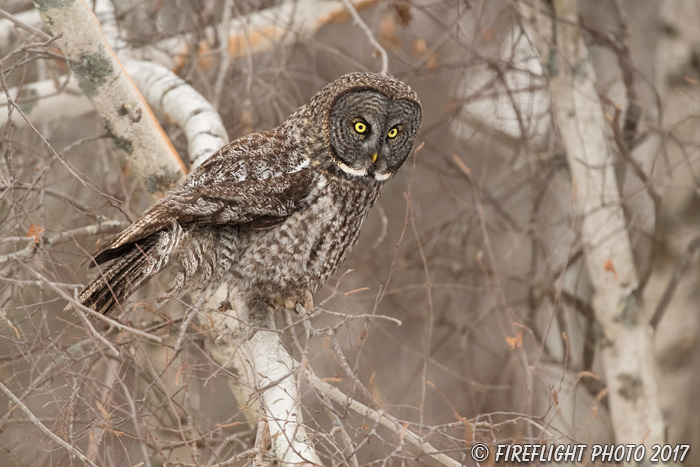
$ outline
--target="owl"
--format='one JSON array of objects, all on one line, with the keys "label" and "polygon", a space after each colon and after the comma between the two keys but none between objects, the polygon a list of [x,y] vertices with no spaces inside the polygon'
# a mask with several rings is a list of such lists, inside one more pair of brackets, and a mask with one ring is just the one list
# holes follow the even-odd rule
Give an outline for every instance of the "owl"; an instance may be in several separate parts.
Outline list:
[{"label": "owl", "polygon": [[92,266],[99,266],[99,275],[79,293],[79,302],[99,312],[108,313],[167,265],[174,270],[171,293],[213,291],[226,280],[250,302],[257,301],[273,306],[292,306],[296,301],[308,305],[308,300],[342,264],[357,241],[367,215],[389,181],[411,153],[422,118],[422,108],[417,94],[407,85],[396,79],[371,73],[350,73],[331,82],[276,128],[242,137],[224,146],[148,209],[137,221],[111,239],[94,255]]}]

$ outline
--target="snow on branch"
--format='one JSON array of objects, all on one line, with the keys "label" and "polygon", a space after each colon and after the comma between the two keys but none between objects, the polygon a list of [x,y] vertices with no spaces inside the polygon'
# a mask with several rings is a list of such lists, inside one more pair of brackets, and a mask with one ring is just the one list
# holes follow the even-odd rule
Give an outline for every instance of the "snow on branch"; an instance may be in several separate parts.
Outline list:
[{"label": "snow on branch", "polygon": [[588,274],[594,290],[592,305],[604,335],[601,341],[605,378],[610,388],[610,407],[617,443],[644,443],[649,446],[664,442],[664,424],[659,403],[652,329],[637,291],[639,283],[627,227],[614,171],[613,144],[607,130],[607,121],[596,87],[595,73],[579,24],[577,1],[553,1],[553,12],[545,2],[536,1],[534,10],[521,1],[523,15],[531,27],[531,34],[541,59],[549,61],[542,67],[549,72],[549,84],[554,116],[568,160],[573,184],[574,207],[585,251]]}]

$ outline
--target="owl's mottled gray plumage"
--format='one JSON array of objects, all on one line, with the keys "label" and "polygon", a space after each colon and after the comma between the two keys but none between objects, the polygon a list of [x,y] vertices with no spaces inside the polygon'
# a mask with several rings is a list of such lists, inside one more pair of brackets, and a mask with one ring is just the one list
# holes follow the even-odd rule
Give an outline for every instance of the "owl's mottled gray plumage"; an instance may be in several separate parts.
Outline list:
[{"label": "owl's mottled gray plumage", "polygon": [[185,181],[151,206],[140,219],[109,241],[95,256],[95,264],[103,265],[99,275],[79,294],[80,303],[106,314],[168,264],[173,263],[177,269],[171,292],[215,289],[224,280],[232,281],[238,290],[274,305],[299,301],[317,291],[339,267],[357,241],[364,219],[387,183],[410,154],[421,121],[422,111],[418,97],[406,84],[394,79],[370,73],[350,73],[330,83],[280,125],[272,130],[248,135],[225,146],[189,174]]}]

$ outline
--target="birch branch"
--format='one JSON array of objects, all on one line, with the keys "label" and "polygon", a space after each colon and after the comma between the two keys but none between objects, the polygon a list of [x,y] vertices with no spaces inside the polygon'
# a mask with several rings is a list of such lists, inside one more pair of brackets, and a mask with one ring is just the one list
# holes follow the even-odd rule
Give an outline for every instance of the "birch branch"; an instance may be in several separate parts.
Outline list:
[{"label": "birch branch", "polygon": [[100,26],[85,0],[78,0],[71,2],[55,2],[48,0],[37,0],[35,4],[39,10],[45,23],[53,33],[62,35],[58,42],[81,88],[93,105],[98,114],[104,119],[116,147],[122,150],[136,175],[151,194],[162,193],[182,179],[185,171],[182,162],[143,98],[130,81],[101,32]]},{"label": "birch branch", "polygon": [[228,135],[219,114],[212,104],[186,82],[164,66],[132,58],[130,51],[126,46],[126,42],[120,37],[116,14],[112,3],[107,0],[97,0],[94,5],[95,13],[99,20],[106,39],[118,53],[125,69],[151,107],[164,114],[184,131],[188,144],[188,152],[192,168],[195,167],[228,142]]},{"label": "birch branch", "polygon": [[[664,443],[664,425],[659,401],[653,345],[653,333],[637,292],[638,278],[613,166],[615,161],[611,151],[612,145],[606,133],[606,121],[595,83],[595,74],[578,22],[577,2],[570,0],[554,0],[555,23],[551,23],[552,13],[543,2],[535,1],[535,9],[530,9],[524,2],[520,3],[527,21],[533,26],[534,41],[541,57],[546,60],[554,115],[568,159],[574,190],[574,210],[579,223],[586,256],[586,265],[594,292],[592,307],[604,333],[601,350],[607,383],[610,387],[610,409],[617,443],[644,443],[648,446]],[[545,37],[551,30],[554,37]]]},{"label": "birch branch", "polygon": [[267,421],[276,459],[286,463],[308,465],[321,463],[303,425],[300,393],[298,387],[298,366],[284,347],[274,326],[271,312],[260,319],[250,318],[247,307],[235,289],[228,292],[222,287],[201,310],[200,325],[207,335],[206,349],[215,361],[225,367],[235,370],[244,382],[231,386],[238,401],[250,400],[250,395],[256,392],[263,412],[257,411],[257,402],[243,409],[250,426],[254,427],[261,414]]},{"label": "birch branch", "polygon": [[307,464],[322,465],[302,423],[301,401],[297,384],[297,366],[280,341],[279,335],[274,329],[273,310],[264,316],[264,325],[255,331],[245,345],[256,380],[257,388],[261,388],[261,400],[267,420],[271,439],[277,460],[285,464]]},{"label": "birch branch", "polygon": [[215,152],[228,143],[228,135],[218,111],[197,91],[174,73],[163,66],[146,62],[134,60],[125,60],[125,68],[150,105],[176,124],[184,131],[188,144],[188,153],[192,169],[199,165]]},{"label": "birch branch", "polygon": [[[188,150],[191,166],[195,167],[228,142],[228,135],[218,112],[203,96],[182,79],[163,66],[146,62],[125,59],[124,68],[151,107],[182,128],[188,142]],[[90,101],[81,91],[76,80],[71,77],[65,85],[59,85],[53,80],[45,80],[10,89],[10,94],[15,104],[21,108],[28,119],[36,124],[61,118],[75,118],[95,110]],[[13,123],[17,128],[27,127],[27,121],[22,118],[13,118]],[[0,112],[0,127],[8,122],[8,112]],[[8,105],[6,94],[0,93],[0,108]]]}]

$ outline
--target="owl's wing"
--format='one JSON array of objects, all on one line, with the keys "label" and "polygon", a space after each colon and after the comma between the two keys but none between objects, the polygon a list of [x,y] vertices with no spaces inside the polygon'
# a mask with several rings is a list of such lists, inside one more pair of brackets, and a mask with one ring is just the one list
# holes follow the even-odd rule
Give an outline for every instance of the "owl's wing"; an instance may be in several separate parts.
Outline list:
[{"label": "owl's wing", "polygon": [[[201,166],[191,173],[183,184],[173,189],[144,212],[143,216],[97,251],[94,260],[99,264],[119,256],[122,251],[134,243],[169,227],[175,222],[181,225],[192,223],[215,224],[241,224],[252,223],[252,228],[268,228],[281,222],[303,206],[305,199],[311,191],[315,177],[306,160],[291,155],[293,151],[286,151],[280,140],[274,137],[262,138],[266,134],[257,134],[234,142],[220,150]],[[284,158],[272,152],[274,147],[275,152],[282,150]],[[251,145],[250,139],[254,137],[260,138]]]}]

